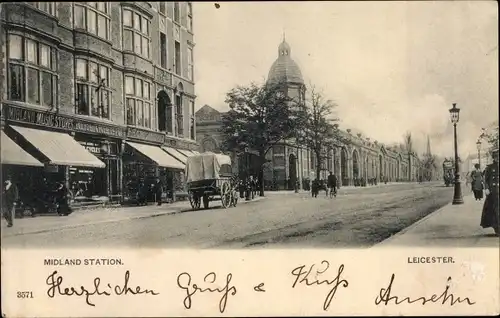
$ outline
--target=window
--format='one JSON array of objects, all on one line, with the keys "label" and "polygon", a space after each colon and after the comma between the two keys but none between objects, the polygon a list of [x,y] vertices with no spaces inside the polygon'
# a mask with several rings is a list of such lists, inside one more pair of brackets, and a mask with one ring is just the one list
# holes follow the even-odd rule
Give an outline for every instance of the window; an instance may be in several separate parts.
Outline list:
[{"label": "window", "polygon": [[189,80],[193,80],[194,71],[193,58],[193,49],[192,47],[188,47],[188,53],[187,51],[188,57],[188,78]]},{"label": "window", "polygon": [[159,12],[163,14],[164,15],[166,15],[166,7],[165,2],[161,1],[160,3],[159,1]]},{"label": "window", "polygon": [[160,32],[160,63],[161,67],[166,69],[167,67],[167,41],[166,36],[164,33]]},{"label": "window", "polygon": [[194,31],[193,30],[193,18],[192,3],[190,2],[187,3],[188,8],[187,19],[187,27],[190,32]]},{"label": "window", "polygon": [[180,23],[180,3],[178,2],[174,2],[174,21],[178,23]]},{"label": "window", "polygon": [[181,94],[177,95],[176,96],[176,109],[177,129],[177,135],[179,136],[183,136],[184,131],[183,116],[183,99]]},{"label": "window", "polygon": [[111,91],[109,87],[110,69],[109,67],[84,59],[77,58],[75,61],[76,74],[76,80],[75,113],[77,114],[109,119],[110,117],[111,95]]},{"label": "window", "polygon": [[131,11],[127,9],[124,9],[123,14],[123,27],[124,25],[123,39],[124,49],[135,53],[145,58],[150,59],[150,21],[145,17],[135,12]]},{"label": "window", "polygon": [[175,42],[175,55],[174,60],[175,66],[174,64],[175,72],[176,74],[182,76],[181,71],[181,60],[180,43],[176,41]]},{"label": "window", "polygon": [[191,114],[190,123],[190,137],[193,141],[194,140],[196,139],[195,132],[195,112],[194,107],[195,109],[195,104],[193,100],[190,100],[190,106]]},{"label": "window", "polygon": [[8,98],[11,100],[52,107],[56,106],[57,82],[58,79],[56,71],[56,51],[51,47],[40,42],[20,36],[12,34],[8,36],[8,55],[9,73],[8,78],[9,82],[8,87]]},{"label": "window", "polygon": [[83,29],[90,33],[109,41],[110,35],[110,27],[109,2],[76,2],[74,6],[74,20],[75,28],[79,29]]},{"label": "window", "polygon": [[127,125],[143,127],[149,128],[156,127],[156,113],[153,107],[152,99],[151,95],[153,90],[152,85],[149,81],[144,80],[140,78],[129,76],[125,76],[125,89],[127,112]]},{"label": "window", "polygon": [[28,2],[33,6],[37,8],[37,9],[42,11],[50,15],[55,16],[56,16],[56,3],[54,2]]}]

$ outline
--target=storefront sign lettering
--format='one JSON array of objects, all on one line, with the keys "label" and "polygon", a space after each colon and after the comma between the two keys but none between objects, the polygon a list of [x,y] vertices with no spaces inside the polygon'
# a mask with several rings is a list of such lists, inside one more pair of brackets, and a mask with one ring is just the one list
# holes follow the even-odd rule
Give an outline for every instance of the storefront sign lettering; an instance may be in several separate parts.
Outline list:
[{"label": "storefront sign lettering", "polygon": [[85,148],[92,153],[97,154],[101,154],[102,151],[100,147],[92,146],[88,145],[84,145]]},{"label": "storefront sign lettering", "polygon": [[161,144],[163,144],[165,137],[163,133],[159,133],[151,131],[143,130],[135,128],[129,127],[128,126],[127,133],[127,137],[129,138],[142,140],[156,143]]},{"label": "storefront sign lettering", "polygon": [[94,123],[81,121],[67,116],[33,110],[24,109],[8,105],[4,105],[4,109],[6,114],[6,118],[11,121],[29,123],[42,126],[62,129],[72,131],[101,134],[122,138],[125,134],[124,129],[117,127],[110,126]]},{"label": "storefront sign lettering", "polygon": [[97,125],[92,123],[80,122],[76,122],[75,125],[75,130],[78,131],[89,132],[93,133],[109,135],[109,136],[124,137],[124,133],[123,130],[117,127],[107,126]]}]

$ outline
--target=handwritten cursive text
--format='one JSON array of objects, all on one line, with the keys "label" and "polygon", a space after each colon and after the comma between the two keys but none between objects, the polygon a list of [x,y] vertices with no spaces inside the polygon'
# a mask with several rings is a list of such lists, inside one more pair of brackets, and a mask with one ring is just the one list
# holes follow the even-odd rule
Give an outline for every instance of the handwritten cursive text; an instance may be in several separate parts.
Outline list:
[{"label": "handwritten cursive text", "polygon": [[93,285],[89,290],[83,286],[78,287],[80,288],[70,287],[62,287],[63,279],[62,275],[58,275],[58,271],[54,271],[46,278],[46,283],[49,287],[47,291],[48,297],[53,298],[57,295],[66,296],[85,296],[87,305],[92,306],[96,305],[90,301],[90,296],[111,296],[112,294],[120,296],[123,295],[134,295],[141,294],[158,295],[160,294],[152,290],[145,289],[143,290],[139,285],[134,288],[129,287],[130,272],[126,270],[123,284],[112,287],[112,285],[108,283],[103,287],[101,287],[101,278],[99,277],[94,278]]},{"label": "handwritten cursive text", "polygon": [[349,284],[347,280],[341,279],[341,275],[344,269],[344,265],[343,264],[339,266],[336,276],[332,279],[328,280],[328,279],[319,280],[317,275],[325,274],[330,266],[329,262],[324,259],[321,263],[322,269],[315,269],[316,264],[311,265],[308,270],[305,269],[306,265],[299,266],[292,270],[291,273],[296,278],[291,288],[295,288],[299,284],[303,283],[307,286],[320,285],[325,284],[333,287],[332,288],[327,295],[324,301],[323,306],[323,310],[328,310],[330,306],[332,300],[336,293],[339,286],[342,285],[342,287],[347,288]]},{"label": "handwritten cursive text", "polygon": [[392,301],[397,305],[405,302],[409,304],[418,303],[425,305],[429,302],[436,303],[440,303],[444,305],[448,302],[450,306],[460,303],[466,302],[466,304],[470,306],[476,304],[467,297],[463,299],[459,297],[455,297],[452,293],[449,293],[451,278],[452,277],[448,277],[445,289],[442,294],[438,295],[434,294],[431,297],[427,298],[425,296],[421,296],[414,299],[410,299],[410,297],[405,297],[401,299],[397,296],[391,296],[392,288],[393,283],[395,278],[395,274],[392,274],[389,284],[387,288],[381,288],[379,294],[375,300],[375,304],[378,305],[382,304],[387,305]]},{"label": "handwritten cursive text", "polygon": [[[184,272],[179,274],[177,278],[177,283],[178,287],[186,291],[186,296],[184,299],[183,303],[186,309],[190,309],[192,302],[192,296],[197,292],[202,293],[206,292],[213,293],[222,293],[222,296],[219,302],[219,309],[220,313],[224,313],[229,295],[235,296],[237,292],[236,287],[231,285],[230,283],[232,279],[232,275],[230,272],[226,277],[226,281],[224,287],[220,288],[209,288],[211,287],[202,288],[195,283],[191,284],[192,280],[191,276],[188,272]],[[216,282],[217,277],[214,272],[210,272],[204,277],[203,281],[204,283],[213,284]]]}]

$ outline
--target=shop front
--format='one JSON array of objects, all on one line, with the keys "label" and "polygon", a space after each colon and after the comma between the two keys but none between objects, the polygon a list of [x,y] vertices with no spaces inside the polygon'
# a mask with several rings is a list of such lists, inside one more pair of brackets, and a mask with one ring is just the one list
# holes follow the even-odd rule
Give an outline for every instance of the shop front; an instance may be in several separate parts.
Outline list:
[{"label": "shop front", "polygon": [[84,167],[70,167],[70,186],[76,200],[87,198],[109,198],[110,201],[117,202],[121,200],[121,187],[120,183],[121,167],[121,156],[120,152],[121,146],[121,142],[118,138],[116,140],[79,133],[76,133],[74,137],[82,146],[104,163],[106,167],[104,169]]},{"label": "shop front", "polygon": [[65,133],[13,125],[8,125],[5,129],[5,133],[12,137],[18,145],[36,159],[44,164],[42,171],[36,171],[28,169],[18,169],[13,171],[18,185],[21,201],[27,206],[33,208],[39,211],[44,211],[55,202],[60,194],[59,190],[62,185],[69,189],[69,170],[72,166],[104,169],[105,164],[89,152],[71,137],[69,134]]},{"label": "shop front", "polygon": [[18,206],[21,210],[16,212],[21,212],[24,207],[24,202],[29,201],[31,194],[31,189],[34,189],[37,182],[36,177],[42,175],[44,172],[44,165],[38,160],[19,146],[1,130],[1,150],[0,159],[1,163],[0,182],[3,186],[3,181],[9,179],[18,188],[19,198]]},{"label": "shop front", "polygon": [[3,104],[3,113],[6,119],[5,132],[19,146],[44,164],[43,173],[31,174],[31,178],[38,179],[34,183],[50,192],[57,184],[62,183],[68,188],[76,199],[75,201],[104,203],[109,201],[114,196],[119,196],[121,191],[121,171],[120,149],[121,139],[125,139],[125,129],[115,125],[102,123],[52,112],[45,112],[16,105]]},{"label": "shop front", "polygon": [[175,199],[175,189],[173,186],[173,175],[178,171],[183,171],[185,166],[184,164],[160,148],[160,146],[163,142],[164,135],[153,131],[146,131],[135,128],[129,127],[127,131],[127,140],[124,147],[123,162],[124,201],[129,202],[143,203],[157,201],[157,194],[155,190],[155,184],[159,180],[163,186],[162,201],[170,201]]}]

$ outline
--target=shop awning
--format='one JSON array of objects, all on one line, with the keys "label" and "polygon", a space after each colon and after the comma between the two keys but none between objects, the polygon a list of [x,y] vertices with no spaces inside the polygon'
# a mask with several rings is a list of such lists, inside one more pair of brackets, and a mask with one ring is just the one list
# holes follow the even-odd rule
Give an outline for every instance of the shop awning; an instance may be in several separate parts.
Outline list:
[{"label": "shop awning", "polygon": [[20,134],[30,143],[49,159],[49,164],[56,165],[74,166],[81,167],[91,167],[104,168],[105,164],[81,145],[68,134],[49,131],[22,127],[14,126],[10,126]]},{"label": "shop awning", "polygon": [[0,158],[1,164],[19,165],[28,166],[39,166],[43,167],[44,165],[27,152],[25,151],[19,146],[2,131],[1,132],[1,143],[0,145],[1,149],[1,153]]},{"label": "shop awning", "polygon": [[187,156],[178,151],[178,150],[171,147],[169,147],[163,146],[162,149],[167,152],[167,153],[181,162],[185,165],[186,164]]},{"label": "shop awning", "polygon": [[189,150],[196,155],[200,155],[200,153],[199,152],[194,150]]},{"label": "shop awning", "polygon": [[183,170],[185,167],[185,165],[181,163],[173,157],[159,147],[131,142],[126,142],[127,144],[135,149],[153,161],[159,166],[167,168],[179,169]]},{"label": "shop awning", "polygon": [[182,154],[187,157],[195,155],[189,150],[181,149],[177,149],[177,151],[178,151]]}]

